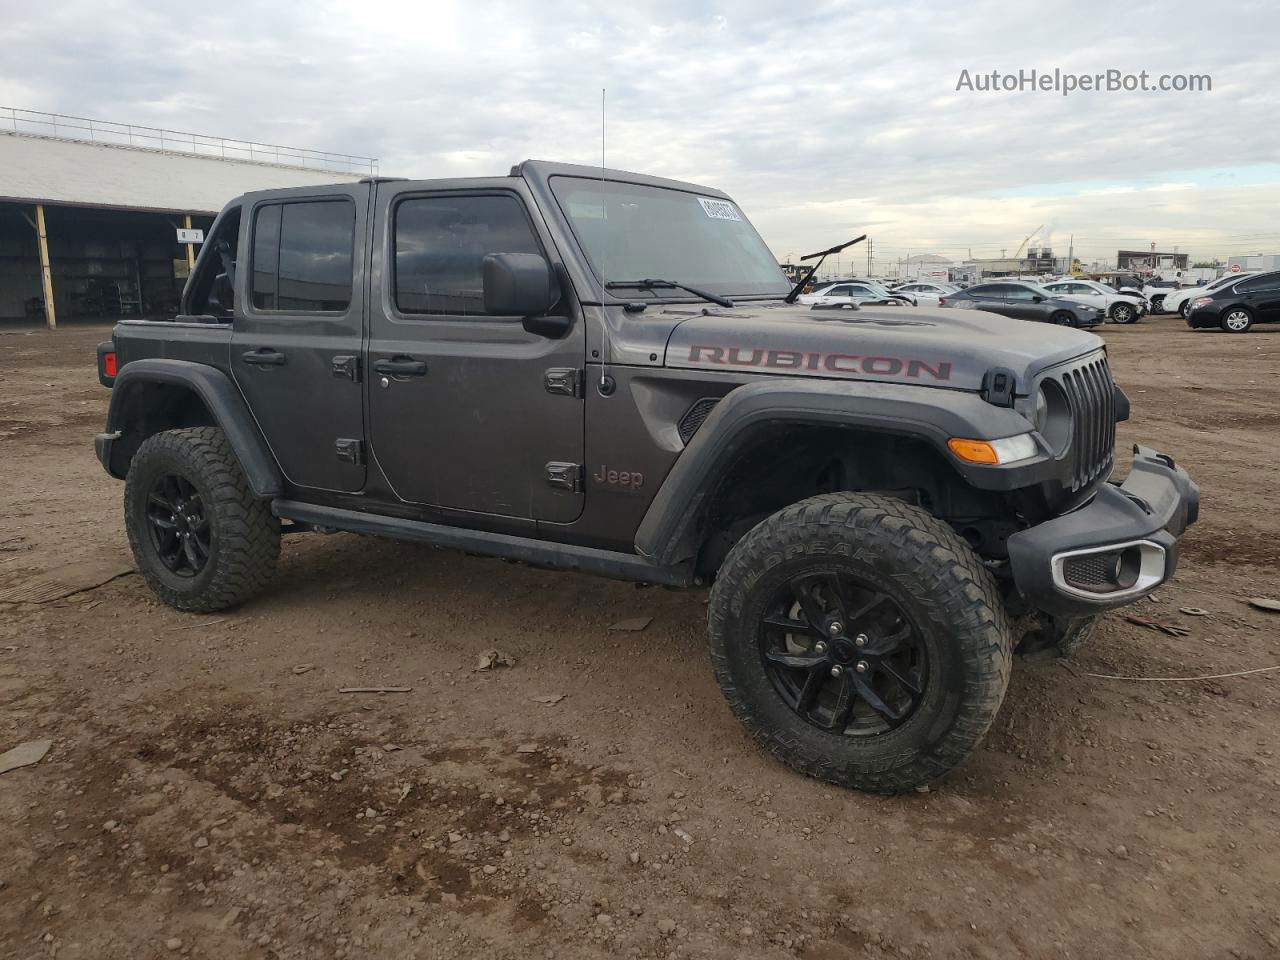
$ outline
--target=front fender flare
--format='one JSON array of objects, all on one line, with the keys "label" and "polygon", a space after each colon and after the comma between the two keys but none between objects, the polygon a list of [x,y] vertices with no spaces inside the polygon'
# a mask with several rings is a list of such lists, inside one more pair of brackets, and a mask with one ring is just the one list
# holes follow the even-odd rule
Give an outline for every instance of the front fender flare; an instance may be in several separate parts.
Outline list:
[{"label": "front fender flare", "polygon": [[[284,492],[281,472],[245,401],[229,377],[222,371],[206,364],[173,359],[150,358],[131,361],[122,366],[113,385],[105,438],[111,440],[129,430],[132,414],[131,407],[139,387],[156,383],[188,389],[198,396],[219,428],[223,431],[237,456],[251,489],[258,498],[267,499],[279,497]],[[112,475],[120,476],[123,471],[113,464],[108,444],[102,442],[99,446],[101,456],[105,445],[104,465]]]},{"label": "front fender flare", "polygon": [[660,563],[673,563],[716,486],[716,482],[763,429],[781,424],[838,426],[918,438],[940,450],[970,484],[979,489],[1009,491],[1038,482],[1053,464],[1047,452],[1007,467],[973,466],[956,460],[945,444],[952,437],[992,440],[1028,432],[1032,426],[1015,410],[990,405],[975,393],[879,382],[851,381],[798,382],[790,380],[758,381],[736,388],[721,400],[672,467],[636,531],[635,548],[639,553]]}]

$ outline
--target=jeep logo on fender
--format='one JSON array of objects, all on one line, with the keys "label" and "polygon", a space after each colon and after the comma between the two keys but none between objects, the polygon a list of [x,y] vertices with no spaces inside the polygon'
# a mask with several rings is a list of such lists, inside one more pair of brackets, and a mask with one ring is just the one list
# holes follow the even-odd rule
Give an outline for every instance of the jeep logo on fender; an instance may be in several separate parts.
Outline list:
[{"label": "jeep logo on fender", "polygon": [[605,485],[628,491],[636,491],[643,485],[644,479],[643,473],[636,471],[628,471],[609,468],[603,464],[592,475],[592,479],[598,484]]},{"label": "jeep logo on fender", "polygon": [[885,356],[865,356],[841,353],[823,353],[770,349],[749,349],[736,347],[704,346],[695,345],[690,348],[689,359],[691,363],[713,364],[779,370],[827,371],[839,374],[863,374],[875,376],[918,378],[926,376],[936,381],[945,382],[951,379],[952,364],[948,361],[925,361],[920,359]]}]

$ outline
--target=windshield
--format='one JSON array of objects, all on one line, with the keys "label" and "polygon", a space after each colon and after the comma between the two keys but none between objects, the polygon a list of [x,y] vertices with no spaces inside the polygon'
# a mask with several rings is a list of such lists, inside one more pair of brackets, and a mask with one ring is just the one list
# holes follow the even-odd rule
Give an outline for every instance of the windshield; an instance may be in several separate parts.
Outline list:
[{"label": "windshield", "polygon": [[[726,296],[759,295],[784,296],[791,288],[776,259],[733,202],[672,189],[574,177],[551,177],[551,187],[597,277],[604,283],[657,278],[698,287]],[[684,297],[678,290],[636,290],[639,295],[662,297]]]}]

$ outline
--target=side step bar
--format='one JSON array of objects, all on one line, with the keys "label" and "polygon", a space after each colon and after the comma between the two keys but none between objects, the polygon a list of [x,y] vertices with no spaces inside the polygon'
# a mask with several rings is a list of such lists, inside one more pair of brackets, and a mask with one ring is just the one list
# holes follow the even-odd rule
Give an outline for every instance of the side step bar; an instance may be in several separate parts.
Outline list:
[{"label": "side step bar", "polygon": [[428,544],[466,552],[520,561],[535,566],[579,572],[622,580],[686,587],[692,585],[693,575],[689,565],[661,566],[639,555],[539,540],[492,532],[473,530],[286,500],[278,499],[271,503],[272,512],[278,518],[357,533]]}]

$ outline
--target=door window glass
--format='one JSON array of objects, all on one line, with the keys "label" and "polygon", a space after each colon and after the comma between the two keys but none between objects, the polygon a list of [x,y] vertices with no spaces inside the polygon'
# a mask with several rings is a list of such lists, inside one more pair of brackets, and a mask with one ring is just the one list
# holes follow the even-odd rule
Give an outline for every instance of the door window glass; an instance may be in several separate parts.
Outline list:
[{"label": "door window glass", "polygon": [[485,316],[481,265],[485,256],[497,253],[542,253],[521,202],[513,196],[442,196],[406,199],[396,206],[394,222],[395,301],[400,313],[413,315]]},{"label": "door window glass", "polygon": [[266,205],[258,209],[254,227],[252,283],[252,303],[256,309],[304,313],[345,311],[351,303],[354,236],[354,203],[344,199],[332,201],[313,201]]}]

